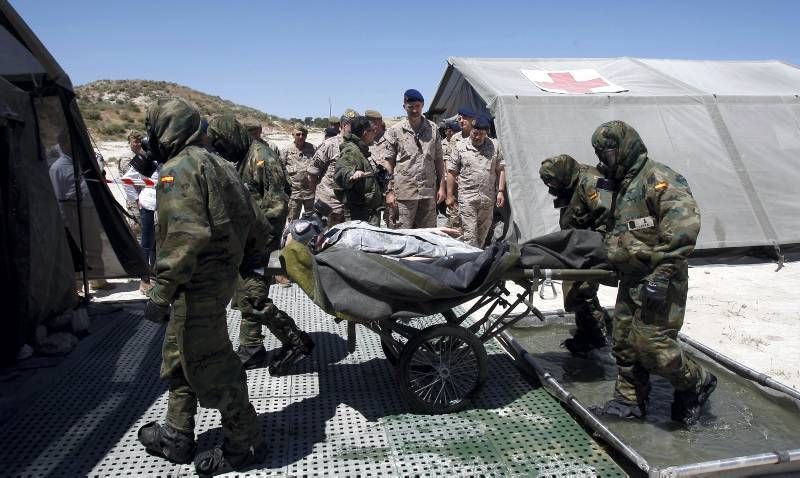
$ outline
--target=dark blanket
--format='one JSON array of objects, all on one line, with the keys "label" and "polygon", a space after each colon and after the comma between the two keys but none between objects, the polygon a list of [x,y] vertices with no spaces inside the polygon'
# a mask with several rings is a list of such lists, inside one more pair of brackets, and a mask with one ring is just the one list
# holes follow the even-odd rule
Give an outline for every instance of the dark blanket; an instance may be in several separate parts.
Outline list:
[{"label": "dark blanket", "polygon": [[586,231],[560,231],[527,242],[519,246],[500,241],[480,252],[449,256],[431,261],[397,260],[344,247],[332,246],[312,256],[302,244],[294,243],[282,250],[282,259],[288,274],[325,311],[341,318],[360,321],[407,318],[441,313],[483,293],[503,277],[504,273],[515,267],[532,267],[574,269],[602,266],[604,259],[600,235]]}]

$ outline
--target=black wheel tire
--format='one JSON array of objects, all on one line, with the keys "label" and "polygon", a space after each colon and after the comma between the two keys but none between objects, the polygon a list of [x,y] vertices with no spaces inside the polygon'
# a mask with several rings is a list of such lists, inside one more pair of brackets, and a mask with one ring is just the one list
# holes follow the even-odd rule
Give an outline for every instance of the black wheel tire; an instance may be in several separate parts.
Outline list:
[{"label": "black wheel tire", "polygon": [[436,414],[450,413],[462,410],[469,406],[472,398],[479,392],[487,377],[487,355],[482,342],[465,328],[449,324],[437,324],[424,329],[410,339],[401,351],[398,364],[398,376],[401,396],[415,413]]},{"label": "black wheel tire", "polygon": [[381,346],[385,356],[391,365],[397,366],[399,358],[397,354],[387,343],[384,339],[381,339]]}]

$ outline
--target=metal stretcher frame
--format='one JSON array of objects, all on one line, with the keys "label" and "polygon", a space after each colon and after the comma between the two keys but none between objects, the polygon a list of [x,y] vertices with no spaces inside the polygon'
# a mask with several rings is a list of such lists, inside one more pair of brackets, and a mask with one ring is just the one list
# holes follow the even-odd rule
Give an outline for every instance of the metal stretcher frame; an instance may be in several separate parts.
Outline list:
[{"label": "metal stretcher frame", "polygon": [[[465,297],[464,302],[479,298],[469,309],[459,315],[453,309],[442,312],[445,322],[419,329],[413,326],[411,320],[391,319],[363,322],[364,326],[379,335],[386,358],[396,367],[401,396],[413,411],[427,414],[449,413],[465,409],[479,392],[487,378],[487,355],[484,344],[498,336],[521,319],[531,314],[544,321],[543,315],[533,304],[532,299],[541,284],[554,279],[599,281],[614,277],[613,271],[591,270],[517,268],[509,271],[481,294]],[[285,274],[276,251],[271,256],[265,275]],[[347,338],[349,352],[355,351],[355,322],[347,321]],[[512,298],[505,284],[509,280],[521,285],[524,291]],[[479,319],[466,325],[467,319],[484,307],[488,307]],[[498,315],[493,312],[500,306],[506,309]]]}]

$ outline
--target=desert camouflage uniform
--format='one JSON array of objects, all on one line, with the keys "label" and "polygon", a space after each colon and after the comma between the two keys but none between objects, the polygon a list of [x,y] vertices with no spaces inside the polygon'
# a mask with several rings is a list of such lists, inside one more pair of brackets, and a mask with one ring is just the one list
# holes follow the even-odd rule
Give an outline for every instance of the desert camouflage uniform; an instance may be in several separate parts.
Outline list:
[{"label": "desert camouflage uniform", "polygon": [[500,172],[504,170],[505,163],[498,146],[491,138],[486,138],[481,146],[475,146],[470,138],[457,143],[446,168],[458,178],[459,192],[458,201],[462,224],[463,234],[460,240],[476,247],[483,247],[492,222],[493,213],[497,198],[497,183]]},{"label": "desert camouflage uniform", "polygon": [[[447,206],[447,214],[448,218],[445,226],[457,229],[461,229],[463,225],[459,211],[458,204],[458,182],[456,181],[455,195],[456,201],[452,206]],[[446,167],[452,160],[451,158],[456,150],[456,146],[459,141],[465,140],[469,140],[469,135],[463,137],[461,132],[453,134],[453,135],[443,150],[444,161]]]},{"label": "desert camouflage uniform", "polygon": [[308,173],[317,176],[318,182],[315,194],[317,199],[329,205],[333,209],[328,219],[328,224],[331,226],[345,221],[343,205],[335,196],[334,191],[334,183],[333,178],[336,160],[339,154],[339,147],[343,140],[342,134],[326,139],[317,149],[310,165],[307,170]]},{"label": "desert camouflage uniform", "polygon": [[366,177],[351,183],[350,179],[356,171],[363,171],[370,174],[375,172],[373,162],[368,159],[371,155],[367,146],[355,135],[349,134],[344,136],[344,141],[340,147],[340,153],[335,166],[335,173],[334,177],[337,190],[337,194],[345,205],[345,214],[348,220],[363,220],[375,226],[380,226],[380,213],[384,202],[383,193],[378,183],[374,177]]},{"label": "desert camouflage uniform", "polygon": [[[559,224],[562,230],[569,229],[590,229],[604,233],[612,201],[612,192],[605,188],[598,187],[598,183],[603,177],[596,168],[579,163],[570,156],[561,154],[543,161],[539,171],[540,177],[548,184],[550,193],[556,197],[555,203],[560,209]],[[575,339],[600,346],[605,344],[604,329],[611,331],[611,319],[597,299],[598,283],[563,281],[562,286],[565,311],[574,313],[576,325]]]},{"label": "desert camouflage uniform", "polygon": [[380,159],[394,164],[394,189],[398,204],[399,216],[397,228],[423,228],[436,226],[436,183],[437,177],[436,162],[443,159],[441,139],[435,124],[424,118],[418,132],[414,132],[409,120],[405,118],[388,129],[385,134],[386,146]]},{"label": "desert camouflage uniform", "polygon": [[[620,283],[614,315],[613,350],[619,369],[614,397],[626,403],[641,404],[646,403],[649,390],[649,374],[654,373],[664,377],[679,391],[695,389],[705,380],[707,372],[685,353],[676,339],[683,323],[688,287],[688,257],[693,251],[700,228],[700,214],[686,179],[665,165],[648,158],[646,148],[635,130],[623,122],[613,121],[600,126],[592,136],[592,143],[596,150],[618,145],[617,162],[620,166],[605,175],[620,182],[605,240],[609,260],[620,272]],[[668,281],[666,302],[656,306],[643,303],[643,281]]]},{"label": "desert camouflage uniform", "polygon": [[[279,248],[279,237],[286,220],[289,187],[285,171],[281,162],[263,142],[251,140],[244,127],[231,116],[226,115],[212,119],[209,125],[208,133],[213,142],[217,137],[223,138],[233,150],[231,155],[234,159],[244,157],[237,165],[240,179],[250,194],[259,212],[268,222],[273,233],[269,241],[254,259],[259,265],[254,268],[266,266],[271,252]],[[243,347],[261,346],[265,338],[261,327],[265,325],[282,344],[290,343],[290,335],[299,330],[291,317],[275,305],[268,296],[269,290],[269,279],[257,273],[248,273],[242,275],[239,281],[234,302],[242,314],[239,333],[239,342]]]},{"label": "desert camouflage uniform", "polygon": [[170,159],[164,165],[157,189],[158,207],[158,252],[156,265],[157,277],[150,294],[151,300],[160,305],[173,304],[164,340],[161,370],[161,377],[169,382],[169,396],[166,423],[184,433],[193,434],[197,404],[220,411],[225,442],[225,453],[231,456],[242,455],[263,442],[255,411],[249,402],[245,374],[229,340],[226,321],[226,306],[231,297],[246,247],[253,247],[251,225],[257,218],[247,193],[231,171],[226,169],[221,158],[207,152],[201,145],[200,114],[182,99],[161,100],[148,111],[148,121]]},{"label": "desert camouflage uniform", "polygon": [[306,142],[303,146],[302,150],[297,148],[293,142],[283,150],[280,157],[285,168],[291,185],[291,195],[289,201],[288,221],[292,221],[299,218],[303,208],[307,212],[312,210],[315,197],[314,191],[310,190],[307,177],[307,170],[311,163],[315,152],[314,146],[310,143]]}]

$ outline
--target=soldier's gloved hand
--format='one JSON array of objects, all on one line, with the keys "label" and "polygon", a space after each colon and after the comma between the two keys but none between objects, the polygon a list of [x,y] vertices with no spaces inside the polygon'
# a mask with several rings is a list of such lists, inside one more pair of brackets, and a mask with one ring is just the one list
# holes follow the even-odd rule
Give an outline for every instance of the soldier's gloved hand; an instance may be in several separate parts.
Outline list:
[{"label": "soldier's gloved hand", "polygon": [[147,301],[144,312],[144,318],[152,322],[159,324],[169,322],[171,305],[158,305],[151,299]]},{"label": "soldier's gloved hand", "polygon": [[643,296],[644,301],[656,304],[661,304],[666,301],[669,282],[668,280],[658,279],[645,279],[642,284],[641,292]]}]

